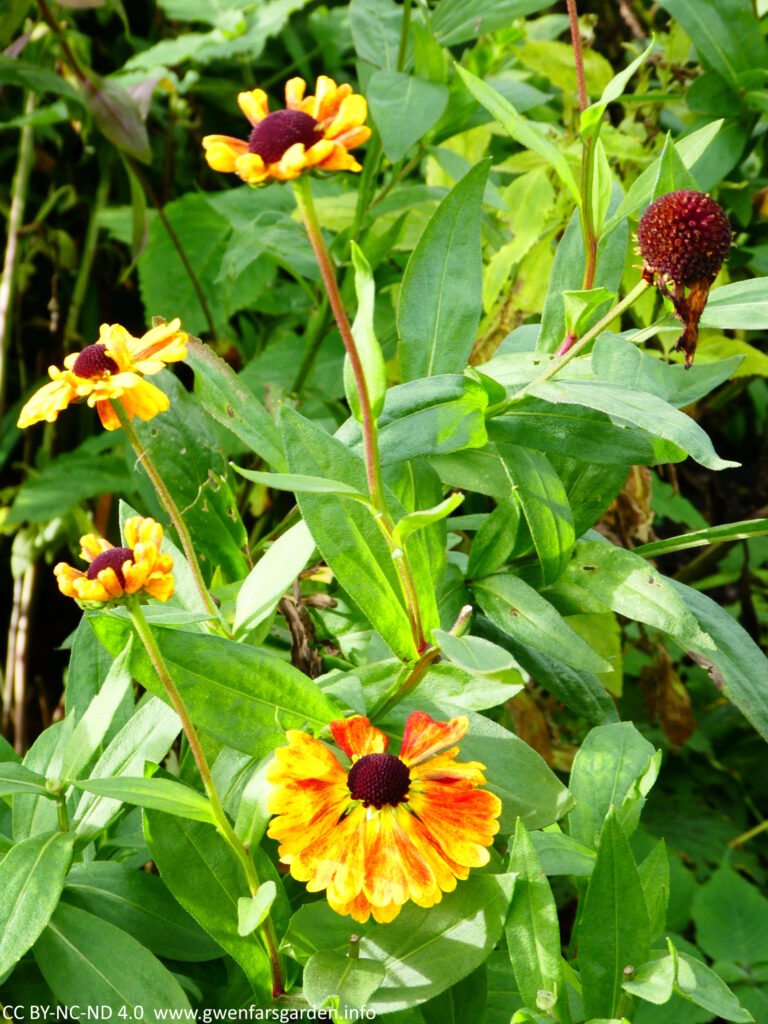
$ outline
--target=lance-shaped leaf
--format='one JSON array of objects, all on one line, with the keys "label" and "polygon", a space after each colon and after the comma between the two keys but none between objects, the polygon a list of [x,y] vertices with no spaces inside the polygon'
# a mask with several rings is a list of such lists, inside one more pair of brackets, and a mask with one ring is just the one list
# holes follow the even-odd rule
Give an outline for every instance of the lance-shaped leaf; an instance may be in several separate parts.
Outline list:
[{"label": "lance-shaped leaf", "polygon": [[[371,407],[374,418],[378,418],[383,406],[386,389],[386,369],[383,355],[374,330],[375,284],[370,266],[359,246],[351,240],[350,248],[355,277],[355,286],[358,304],[355,318],[351,326],[352,335],[356,344]],[[348,353],[344,362],[344,385],[348,402],[355,418],[363,422],[357,385]]]}]

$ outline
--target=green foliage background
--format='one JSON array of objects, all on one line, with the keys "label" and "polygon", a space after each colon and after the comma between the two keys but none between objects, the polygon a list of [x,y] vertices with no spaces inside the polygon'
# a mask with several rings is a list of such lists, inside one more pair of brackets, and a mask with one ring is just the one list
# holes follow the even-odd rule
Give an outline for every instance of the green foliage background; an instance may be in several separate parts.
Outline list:
[{"label": "green foliage background", "polygon": [[[188,750],[127,618],[114,612],[81,616],[56,590],[48,566],[74,558],[79,535],[95,528],[114,539],[131,508],[166,521],[121,432],[104,433],[85,405],[22,435],[14,421],[50,364],[94,341],[101,322],[119,322],[140,335],[154,316],[178,317],[206,345],[192,344],[187,363],[159,378],[171,410],[138,430],[184,514],[232,639],[212,635],[177,550],[177,597],[169,608],[148,610],[157,640],[201,731],[237,834],[249,843],[261,877],[276,884],[272,911],[300,1005],[366,1003],[395,1023],[637,1020],[638,1024],[768,1020],[768,10],[762,0],[582,4],[585,80],[591,107],[581,118],[566,6],[537,0],[442,0],[405,10],[393,0],[70,2],[50,6],[67,49],[27,0],[0,1],[0,200],[11,225],[17,214],[18,262],[2,342],[2,620],[8,640],[0,741],[0,1003],[229,1008],[269,1004],[269,971],[261,945],[238,931],[239,866],[212,831]],[[359,928],[359,961],[348,961],[350,923],[277,871],[275,844],[265,838],[264,765],[289,727],[320,730],[336,716],[380,707],[416,654],[395,571],[367,508],[349,497],[366,489],[359,426],[348,414],[343,349],[289,185],[251,189],[206,168],[200,143],[203,134],[244,134],[237,91],[262,86],[281,105],[283,82],[293,75],[349,81],[368,98],[373,133],[360,176],[336,174],[312,180],[321,221],[350,316],[382,347],[387,386],[379,423],[383,471],[396,519],[437,506],[452,488],[466,494],[448,520],[435,516],[407,542],[423,604],[441,654],[416,693],[378,720],[395,741],[414,707],[472,720],[461,756],[484,761],[491,787],[503,798],[502,832],[489,866],[428,912],[409,905],[392,925]],[[638,216],[654,196],[685,187],[711,192],[729,214],[736,244],[713,289],[703,319],[696,364],[686,373],[672,347],[680,332],[653,288],[554,379],[533,383],[572,327],[582,336],[640,278],[633,246]],[[581,140],[592,140],[590,208],[600,241],[594,287],[584,293]],[[277,604],[307,567],[298,592],[312,656],[298,660],[293,635]],[[185,788],[169,798],[116,790],[149,766]],[[60,832],[48,780],[65,784],[72,832]],[[463,605],[475,608],[469,635],[449,635]],[[91,70],[84,90],[71,63]],[[297,476],[325,479],[320,494]]]}]

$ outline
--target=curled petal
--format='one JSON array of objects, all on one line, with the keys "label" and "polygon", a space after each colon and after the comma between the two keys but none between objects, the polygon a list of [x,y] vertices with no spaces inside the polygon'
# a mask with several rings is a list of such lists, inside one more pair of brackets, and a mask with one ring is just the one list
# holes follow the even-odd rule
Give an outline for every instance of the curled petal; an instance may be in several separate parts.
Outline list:
[{"label": "curled petal", "polygon": [[56,564],[53,570],[60,592],[68,597],[75,598],[78,596],[74,585],[76,580],[83,578],[85,574],[63,562]]},{"label": "curled petal", "polygon": [[455,743],[466,734],[469,723],[467,716],[459,716],[447,722],[437,722],[424,712],[415,711],[408,718],[404,734],[400,757],[409,767],[418,763],[426,758]]},{"label": "curled petal", "polygon": [[249,184],[259,184],[264,181],[269,177],[269,172],[266,167],[263,160],[259,155],[246,152],[237,158],[235,166],[236,172],[241,179]]},{"label": "curled petal", "polygon": [[383,732],[371,724],[368,718],[364,716],[355,716],[350,718],[331,722],[330,729],[334,740],[341,749],[353,760],[371,753],[385,753],[389,740]]},{"label": "curled petal", "polygon": [[327,137],[334,138],[362,125],[367,117],[367,104],[365,98],[357,93],[345,97],[334,119],[325,131]]},{"label": "curled petal", "polygon": [[269,166],[270,175],[279,180],[291,180],[299,176],[306,165],[305,152],[306,148],[303,143],[298,142],[289,147],[283,154],[279,161]]},{"label": "curled petal", "polygon": [[348,150],[353,149],[367,142],[371,134],[371,129],[366,125],[362,125],[350,129],[340,135],[335,136],[333,141],[341,145]]},{"label": "curled petal", "polygon": [[306,90],[306,83],[301,77],[294,77],[287,81],[285,87],[285,99],[287,109],[299,110]]},{"label": "curled petal", "polygon": [[155,574],[146,581],[144,588],[147,593],[158,601],[165,602],[173,596],[174,592],[174,581],[172,576],[165,574]]},{"label": "curled petal", "polygon": [[66,380],[53,380],[42,386],[29,400],[23,407],[16,425],[21,429],[43,420],[50,422],[55,421],[59,413],[77,398],[77,392]]},{"label": "curled petal", "polygon": [[94,534],[87,534],[80,537],[81,557],[84,561],[91,562],[100,554],[113,547],[107,540]]},{"label": "curled petal", "polygon": [[214,135],[204,137],[202,141],[207,163],[213,170],[228,173],[236,171],[237,167],[237,160],[248,151],[247,143],[241,140],[227,136]]},{"label": "curled petal", "polygon": [[238,94],[237,100],[241,110],[249,121],[254,126],[262,121],[269,113],[268,99],[266,93],[260,89],[255,89],[248,92],[242,92]]},{"label": "curled petal", "polygon": [[111,401],[106,400],[96,402],[96,408],[103,427],[107,430],[116,430],[121,428],[121,423],[112,405]]}]

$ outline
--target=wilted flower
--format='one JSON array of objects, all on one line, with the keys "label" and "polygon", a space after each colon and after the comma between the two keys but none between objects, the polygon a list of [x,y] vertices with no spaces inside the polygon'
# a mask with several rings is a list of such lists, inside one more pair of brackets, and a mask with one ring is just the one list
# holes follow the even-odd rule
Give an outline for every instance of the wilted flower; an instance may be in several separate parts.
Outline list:
[{"label": "wilted flower", "polygon": [[101,325],[98,342],[66,357],[63,371],[54,366],[49,367],[50,382],[41,387],[24,406],[19,417],[18,426],[22,429],[42,420],[54,421],[60,412],[74,402],[86,399],[89,406],[96,407],[103,425],[108,430],[119,429],[120,422],[111,404],[112,400],[120,400],[129,418],[136,416],[146,421],[170,407],[166,393],[142,378],[160,372],[167,363],[185,359],[187,334],[179,330],[180,322],[177,318],[169,323],[159,323],[140,338],[135,338],[121,325]]},{"label": "wilted flower", "polygon": [[53,567],[60,591],[66,596],[82,601],[105,603],[130,595],[144,593],[164,603],[174,594],[174,582],[171,573],[173,562],[171,556],[160,552],[163,536],[163,527],[153,519],[136,516],[127,519],[124,527],[125,547],[115,547],[104,539],[94,534],[87,534],[80,538],[82,560],[90,563],[85,573],[62,562]]},{"label": "wilted flower", "polygon": [[[651,284],[655,275],[659,291],[673,301],[676,316],[684,324],[684,330],[676,345],[677,351],[684,351],[686,367],[692,365],[698,334],[698,323],[706,303],[710,287],[729,251],[732,235],[730,224],[722,208],[707,195],[691,190],[679,190],[659,197],[647,208],[638,225],[638,240],[640,252],[644,260],[644,275]],[[687,299],[684,292],[687,286],[690,290]]]},{"label": "wilted flower", "polygon": [[317,79],[315,95],[305,96],[306,84],[302,78],[291,78],[285,85],[286,108],[269,113],[267,94],[260,89],[239,93],[238,103],[252,126],[248,141],[222,135],[207,135],[203,140],[207,162],[215,171],[236,172],[243,181],[256,185],[271,179],[290,180],[311,169],[361,171],[361,166],[348,151],[368,141],[371,131],[364,123],[368,114],[365,97],[354,93],[350,84],[338,85],[325,75]]},{"label": "wilted flower", "polygon": [[470,868],[486,865],[502,804],[496,795],[478,788],[485,783],[482,763],[455,761],[460,747],[452,745],[466,734],[469,720],[464,716],[438,723],[423,712],[414,712],[408,718],[399,757],[386,753],[389,738],[362,715],[330,723],[333,739],[353,763],[346,769],[327,746],[301,731],[287,732],[289,746],[277,750],[266,776],[272,787],[266,807],[275,815],[267,834],[279,841],[279,857],[298,881],[306,882],[308,891],[325,891],[332,909],[364,923],[372,913],[376,922],[392,921],[409,898],[421,907],[430,907],[455,888],[457,879],[467,879]]}]

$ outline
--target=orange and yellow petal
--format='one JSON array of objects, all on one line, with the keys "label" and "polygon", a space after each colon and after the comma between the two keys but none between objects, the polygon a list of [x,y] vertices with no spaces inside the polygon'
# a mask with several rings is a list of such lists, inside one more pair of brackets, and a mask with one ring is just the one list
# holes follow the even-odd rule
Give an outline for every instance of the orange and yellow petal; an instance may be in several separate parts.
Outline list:
[{"label": "orange and yellow petal", "polygon": [[165,602],[173,596],[175,587],[173,577],[167,574],[153,574],[146,582],[144,586],[144,591],[157,600]]},{"label": "orange and yellow petal", "polygon": [[243,113],[252,125],[256,125],[266,118],[269,113],[268,96],[262,89],[255,89],[250,91],[239,92],[237,99],[238,103]]},{"label": "orange and yellow petal", "polygon": [[421,783],[433,780],[443,784],[449,783],[455,786],[459,785],[468,788],[484,785],[486,780],[484,774],[485,766],[479,762],[459,762],[454,759],[460,750],[457,746],[409,768],[412,787],[418,788]]},{"label": "orange and yellow petal", "polygon": [[111,401],[105,400],[96,402],[96,409],[103,427],[107,430],[116,430],[121,428],[121,423],[112,405]]},{"label": "orange and yellow petal", "polygon": [[77,598],[77,593],[74,585],[76,580],[83,578],[85,574],[64,562],[60,562],[55,565],[53,570],[60,592],[68,597]]},{"label": "orange and yellow petal", "polygon": [[388,737],[380,730],[371,724],[369,719],[364,716],[355,716],[346,719],[330,722],[330,728],[334,741],[352,760],[373,753],[385,753],[389,742]]},{"label": "orange and yellow petal", "polygon": [[[318,740],[299,730],[287,730],[286,735],[288,746],[279,748],[275,751],[275,757],[266,772],[267,781],[274,785],[290,782],[305,783],[309,780],[322,780],[346,785],[346,773],[332,751]],[[270,812],[276,813],[278,808]]]},{"label": "orange and yellow petal", "polygon": [[87,534],[80,537],[80,555],[83,560],[90,563],[99,555],[113,547],[106,539],[94,534]]},{"label": "orange and yellow petal", "polygon": [[306,150],[304,159],[305,165],[310,167],[320,165],[332,155],[336,146],[333,141],[326,139],[321,139]]},{"label": "orange and yellow petal", "polygon": [[499,827],[497,819],[501,809],[500,799],[489,791],[476,789],[451,792],[444,786],[434,783],[431,789],[409,795],[409,806],[425,830],[446,858],[467,868],[484,866],[489,858],[487,847],[491,845]]},{"label": "orange and yellow petal", "polygon": [[299,77],[295,77],[288,80],[285,85],[285,97],[286,109],[299,110],[306,90],[306,81]]},{"label": "orange and yellow petal", "polygon": [[240,178],[245,182],[249,184],[259,184],[263,182],[270,176],[270,172],[265,165],[263,159],[257,154],[246,152],[237,158],[234,169]]},{"label": "orange and yellow petal", "polygon": [[410,767],[441,750],[454,744],[466,734],[469,724],[467,716],[459,716],[447,722],[437,722],[424,712],[416,711],[409,716],[406,724],[400,756],[401,760]]},{"label": "orange and yellow petal", "polygon": [[367,142],[371,135],[371,129],[365,125],[360,125],[332,138],[334,142],[341,145],[348,150],[353,149]]},{"label": "orange and yellow petal", "polygon": [[125,581],[124,592],[127,594],[134,594],[143,588],[152,570],[152,566],[150,562],[145,559],[137,559],[132,562],[128,559],[123,563],[122,568],[123,576]]},{"label": "orange and yellow petal", "polygon": [[154,385],[140,378],[136,385],[123,393],[120,399],[130,419],[135,415],[143,421],[148,421],[158,414],[167,410],[170,404],[168,396]]},{"label": "orange and yellow petal", "polygon": [[237,162],[243,155],[248,153],[248,146],[245,141],[232,137],[220,135],[211,135],[203,138],[202,142],[207,163],[213,170],[226,173],[234,172],[237,168]]},{"label": "orange and yellow petal", "polygon": [[306,146],[302,143],[298,142],[289,147],[283,154],[279,161],[269,165],[269,173],[274,179],[285,181],[292,180],[299,176],[306,166]]},{"label": "orange and yellow petal", "polygon": [[52,380],[37,390],[23,407],[18,418],[17,425],[20,429],[24,429],[33,424],[42,421],[53,422],[61,412],[77,398],[77,392],[66,380],[61,378]]},{"label": "orange and yellow petal", "polygon": [[318,169],[322,170],[335,171],[339,170],[357,172],[361,171],[362,167],[356,159],[346,150],[344,146],[334,142],[332,151],[321,163],[317,164]]},{"label": "orange and yellow petal", "polygon": [[156,373],[168,363],[183,360],[187,352],[188,333],[180,331],[180,320],[177,318],[169,323],[158,324],[139,339],[133,339],[130,346],[134,369],[144,375]]},{"label": "orange and yellow petal", "polygon": [[161,546],[164,532],[161,524],[149,517],[131,516],[124,523],[123,531],[126,545],[132,549],[136,548],[140,544],[153,544],[158,550]]},{"label": "orange and yellow petal", "polygon": [[333,120],[325,130],[325,136],[334,139],[339,136],[363,125],[367,117],[367,103],[364,97],[358,94],[349,94],[343,99]]}]

